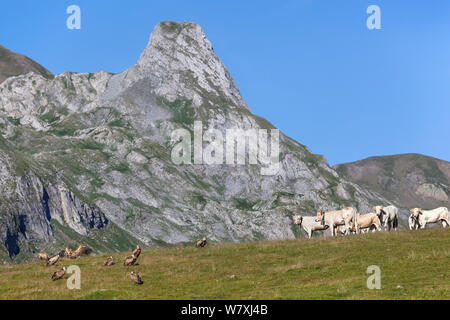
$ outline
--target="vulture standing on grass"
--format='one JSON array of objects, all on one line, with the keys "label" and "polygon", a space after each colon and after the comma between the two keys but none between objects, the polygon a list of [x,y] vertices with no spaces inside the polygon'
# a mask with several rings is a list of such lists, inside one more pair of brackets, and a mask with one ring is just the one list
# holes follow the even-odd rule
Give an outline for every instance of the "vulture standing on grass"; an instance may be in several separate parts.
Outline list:
[{"label": "vulture standing on grass", "polygon": [[88,247],[84,245],[79,245],[79,246],[75,251],[78,256],[82,254],[90,254],[92,251],[93,250]]},{"label": "vulture standing on grass", "polygon": [[54,272],[51,278],[53,281],[57,280],[62,279],[66,272],[66,268],[64,266],[63,268]]},{"label": "vulture standing on grass", "polygon": [[114,265],[114,260],[112,256],[109,257],[109,259],[108,257],[104,263],[104,266],[110,266]]},{"label": "vulture standing on grass", "polygon": [[41,260],[48,261],[49,259],[49,258],[48,254],[47,254],[43,252],[39,252],[38,254],[38,258]]},{"label": "vulture standing on grass", "polygon": [[134,265],[137,259],[134,255],[130,255],[132,256],[127,257],[125,261],[124,262],[124,266],[130,266]]},{"label": "vulture standing on grass", "polygon": [[64,253],[62,257],[69,258],[75,253],[72,252],[74,251],[66,247],[64,250]]},{"label": "vulture standing on grass", "polygon": [[143,282],[140,276],[136,273],[132,271],[130,274],[130,277],[133,282],[140,285],[144,283]]},{"label": "vulture standing on grass", "polygon": [[132,252],[132,256],[133,254],[136,258],[136,260],[139,256],[141,252],[141,249],[139,245],[137,245],[137,246]]},{"label": "vulture standing on grass", "polygon": [[206,246],[206,237],[201,238],[203,239],[197,241],[196,246],[198,248],[202,248]]},{"label": "vulture standing on grass", "polygon": [[56,255],[53,257],[48,260],[47,259],[47,263],[46,266],[50,266],[56,264],[58,261],[60,257],[59,255]]},{"label": "vulture standing on grass", "polygon": [[64,250],[63,256],[67,258],[73,259],[77,259],[81,254],[88,254],[92,252],[92,250],[88,247],[80,244],[76,250],[72,250],[72,249],[66,247]]}]

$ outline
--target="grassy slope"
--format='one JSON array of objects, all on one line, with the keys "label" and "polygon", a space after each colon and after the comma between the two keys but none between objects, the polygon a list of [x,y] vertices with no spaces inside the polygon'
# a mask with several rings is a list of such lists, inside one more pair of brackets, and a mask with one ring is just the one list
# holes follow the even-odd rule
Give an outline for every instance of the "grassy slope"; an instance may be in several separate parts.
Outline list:
[{"label": "grassy slope", "polygon": [[[189,299],[390,299],[450,299],[450,229],[438,228],[414,231],[383,232],[334,238],[301,239],[284,241],[270,241],[210,246],[203,249],[187,248],[155,249],[142,252],[138,266],[126,267],[120,265],[127,253],[115,254],[116,265],[109,268],[101,266],[106,256],[89,257],[59,262],[57,267],[46,267],[41,263],[0,267],[0,299],[11,299]],[[65,280],[53,282],[49,278],[56,268],[76,263],[81,268],[82,276],[81,290],[67,290]],[[381,267],[381,290],[370,290],[365,287],[368,276],[365,272],[368,266],[374,264]],[[144,285],[138,286],[130,282],[128,273],[133,270],[139,272],[144,280]]]}]

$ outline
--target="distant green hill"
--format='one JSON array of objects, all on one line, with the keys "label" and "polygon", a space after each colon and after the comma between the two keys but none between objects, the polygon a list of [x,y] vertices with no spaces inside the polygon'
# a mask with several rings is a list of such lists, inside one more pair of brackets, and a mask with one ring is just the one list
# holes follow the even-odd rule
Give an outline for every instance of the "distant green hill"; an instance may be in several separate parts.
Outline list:
[{"label": "distant green hill", "polygon": [[27,57],[17,53],[15,53],[0,45],[0,84],[9,77],[19,75],[26,74],[32,71],[43,76],[47,78],[52,78],[53,76],[51,72],[50,72],[40,65]]},{"label": "distant green hill", "polygon": [[341,164],[334,167],[340,175],[349,180],[362,186],[370,189],[380,194],[386,198],[402,207],[407,208],[415,207],[432,208],[440,206],[450,206],[450,163],[442,160],[418,154],[402,154],[400,155],[372,157],[362,160],[350,163]]},{"label": "distant green hill", "polygon": [[[208,245],[204,249],[186,248],[155,249],[143,251],[136,266],[125,268],[122,264],[129,252],[112,254],[117,264],[104,268],[103,263],[108,255],[80,258],[76,260],[62,259],[56,266],[46,267],[43,262],[0,267],[0,299],[450,299],[450,271],[448,267],[450,262],[449,244],[450,227],[410,231],[382,232],[333,238],[329,237],[323,238],[251,242],[238,244]],[[53,282],[50,278],[54,271],[70,265],[78,265],[81,270],[81,290],[68,290],[66,284],[69,274],[65,279]],[[380,266],[381,290],[367,289],[367,268],[372,265]],[[144,285],[138,286],[131,282],[128,274],[132,271],[138,272],[144,281]]]}]

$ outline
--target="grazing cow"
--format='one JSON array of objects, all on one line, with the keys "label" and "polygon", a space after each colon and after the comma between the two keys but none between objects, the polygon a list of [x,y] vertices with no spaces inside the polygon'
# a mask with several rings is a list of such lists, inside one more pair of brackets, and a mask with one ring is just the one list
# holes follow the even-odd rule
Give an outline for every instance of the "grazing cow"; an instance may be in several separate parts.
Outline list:
[{"label": "grazing cow", "polygon": [[[346,233],[348,235],[351,231],[351,222],[356,220],[356,208],[348,207],[340,210],[324,212],[322,209],[317,212],[316,221],[322,223],[322,225],[327,225],[331,228],[331,232],[332,236],[336,236],[336,227],[340,225],[345,225]],[[356,229],[358,229],[357,222],[356,224]]]},{"label": "grazing cow", "polygon": [[63,268],[54,272],[51,278],[53,281],[57,280],[62,279],[66,272],[66,268],[64,266]]},{"label": "grazing cow", "polygon": [[354,231],[361,234],[361,230],[367,230],[367,233],[373,226],[378,231],[382,230],[381,229],[381,223],[379,218],[377,214],[375,213],[370,213],[364,214],[362,215],[358,213],[356,216],[357,226],[358,226],[357,230]]},{"label": "grazing cow", "polygon": [[311,238],[314,231],[322,231],[327,229],[330,227],[327,225],[323,225],[319,222],[316,221],[316,217],[312,216],[305,216],[297,215],[293,217],[294,222],[292,223],[299,226],[303,228],[304,231],[308,234],[308,238]]},{"label": "grazing cow", "polygon": [[385,207],[380,205],[372,208],[375,211],[383,225],[385,231],[390,231],[392,227],[393,228],[395,232],[396,231],[398,227],[398,208],[392,205]]},{"label": "grazing cow", "polygon": [[130,274],[130,277],[133,282],[139,285],[143,284],[143,282],[140,276],[136,273],[132,271]]},{"label": "grazing cow", "polygon": [[133,254],[136,258],[136,260],[139,256],[141,252],[141,249],[139,245],[137,245],[137,246],[132,252],[132,256]]},{"label": "grazing cow", "polygon": [[50,266],[56,264],[59,260],[60,256],[59,255],[55,255],[55,256],[47,260],[46,266]]},{"label": "grazing cow", "polygon": [[196,246],[196,248],[201,248],[205,247],[207,243],[206,238],[207,237],[203,237],[202,239],[197,241]]},{"label": "grazing cow", "polygon": [[124,266],[131,266],[135,264],[137,260],[137,259],[134,255],[130,255],[132,256],[127,257],[125,261],[124,262]]},{"label": "grazing cow", "polygon": [[420,228],[424,229],[427,223],[436,223],[441,220],[443,228],[450,226],[449,211],[446,207],[441,207],[431,210],[423,210],[420,208],[416,208],[410,209],[410,213],[417,221]]},{"label": "grazing cow", "polygon": [[112,256],[109,257],[109,259],[108,257],[104,263],[104,266],[110,266],[114,265],[114,260]]},{"label": "grazing cow", "polygon": [[48,261],[49,259],[49,258],[48,254],[47,254],[43,252],[39,252],[38,255],[39,260],[41,260]]}]

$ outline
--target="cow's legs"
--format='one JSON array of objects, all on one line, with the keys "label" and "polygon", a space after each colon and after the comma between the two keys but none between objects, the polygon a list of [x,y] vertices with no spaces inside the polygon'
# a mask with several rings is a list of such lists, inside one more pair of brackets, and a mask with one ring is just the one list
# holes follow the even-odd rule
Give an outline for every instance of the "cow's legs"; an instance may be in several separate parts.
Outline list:
[{"label": "cow's legs", "polygon": [[344,223],[345,229],[344,235],[347,235],[351,233],[350,225],[346,222]]},{"label": "cow's legs", "polygon": [[[381,225],[377,223],[373,223],[375,224],[372,224],[371,229],[372,227],[372,232],[379,231],[383,230],[381,229]],[[373,228],[374,227],[376,228]]]},{"label": "cow's legs", "polygon": [[312,237],[312,233],[313,233],[312,229],[309,229],[308,232],[308,238],[311,238]]},{"label": "cow's legs", "polygon": [[442,224],[444,229],[445,228],[448,226],[450,226],[450,224],[448,220],[444,219],[442,219]]}]

